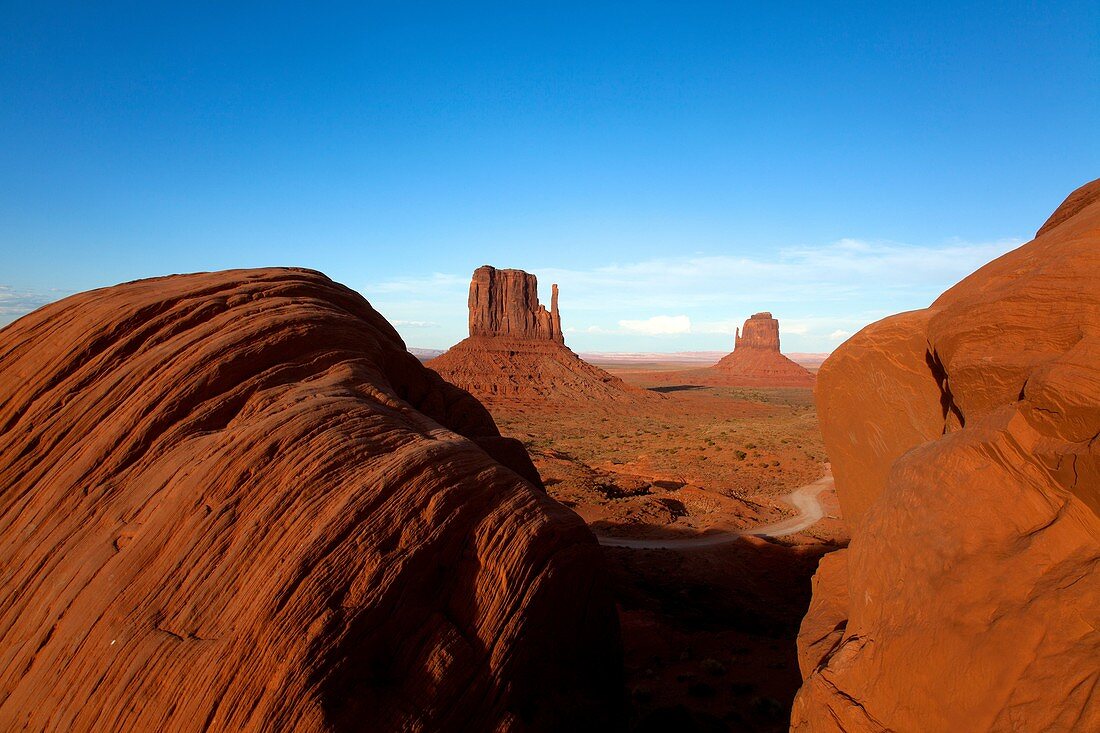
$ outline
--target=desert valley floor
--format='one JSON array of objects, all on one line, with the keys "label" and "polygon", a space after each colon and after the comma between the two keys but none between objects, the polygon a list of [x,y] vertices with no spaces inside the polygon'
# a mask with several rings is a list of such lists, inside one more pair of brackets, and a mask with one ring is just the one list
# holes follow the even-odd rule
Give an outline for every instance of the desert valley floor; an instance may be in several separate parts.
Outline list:
[{"label": "desert valley floor", "polygon": [[[596,534],[604,538],[694,538],[754,529],[796,514],[785,498],[790,492],[823,476],[828,471],[810,388],[710,387],[692,383],[688,363],[602,361],[595,364],[654,397],[626,404],[483,399],[504,434],[524,442],[551,496],[580,514]],[[787,730],[792,700],[801,683],[794,640],[810,599],[810,580],[822,555],[847,544],[848,534],[832,489],[819,496],[827,515],[803,531],[779,538],[747,536],[717,545],[668,549],[602,548],[611,570],[622,629],[631,728],[635,730]]]}]

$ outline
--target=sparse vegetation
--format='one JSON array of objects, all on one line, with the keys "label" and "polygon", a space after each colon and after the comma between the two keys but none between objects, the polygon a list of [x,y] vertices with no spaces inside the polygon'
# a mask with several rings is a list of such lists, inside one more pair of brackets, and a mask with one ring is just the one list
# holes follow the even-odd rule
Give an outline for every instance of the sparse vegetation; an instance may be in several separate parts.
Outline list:
[{"label": "sparse vegetation", "polygon": [[714,676],[720,676],[725,675],[727,671],[727,667],[719,661],[713,658],[706,658],[701,661],[700,666],[703,671],[708,674]]}]

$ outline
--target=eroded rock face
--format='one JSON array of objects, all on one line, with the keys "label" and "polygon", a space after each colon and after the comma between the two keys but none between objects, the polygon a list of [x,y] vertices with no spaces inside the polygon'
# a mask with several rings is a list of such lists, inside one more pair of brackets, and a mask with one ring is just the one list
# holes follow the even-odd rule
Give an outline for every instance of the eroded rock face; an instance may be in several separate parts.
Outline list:
[{"label": "eroded rock face", "polygon": [[488,265],[475,269],[470,288],[469,309],[470,336],[427,364],[447,380],[483,400],[536,401],[599,400],[621,402],[653,397],[643,390],[629,386],[620,379],[584,361],[564,345],[558,306],[558,287],[553,285],[550,311],[538,304],[536,277],[520,270],[498,270]]},{"label": "eroded rock face", "polygon": [[813,374],[780,353],[779,324],[770,312],[759,312],[750,317],[736,333],[734,351],[704,373],[702,381],[709,384],[744,386],[812,387],[815,380]]},{"label": "eroded rock face", "polygon": [[854,520],[851,547],[819,567],[814,600],[800,635],[800,663],[806,679],[792,714],[792,729],[800,731],[1032,731],[1100,730],[1100,379],[1100,184],[1098,180],[1072,194],[1031,242],[985,266],[943,294],[929,309],[895,316],[868,327],[844,344],[822,367],[818,389],[819,415],[845,515]]},{"label": "eroded rock face", "polygon": [[174,276],[84,293],[47,306],[0,331],[0,617],[0,728],[7,730],[561,730],[614,722],[620,688],[617,623],[596,542],[581,520],[519,475],[534,469],[521,445],[502,437],[480,403],[419,365],[393,330],[358,294],[310,271],[274,269]]},{"label": "eroded rock face", "polygon": [[772,317],[771,312],[761,312],[753,315],[744,322],[743,329],[738,329],[735,335],[735,349],[760,349],[780,353],[779,327],[778,320]]},{"label": "eroded rock face", "polygon": [[552,286],[551,307],[549,311],[538,302],[536,277],[521,270],[511,269],[499,270],[486,264],[474,271],[469,294],[469,328],[471,337],[483,336],[522,339],[548,340],[564,344],[557,304],[558,289],[556,284]]}]

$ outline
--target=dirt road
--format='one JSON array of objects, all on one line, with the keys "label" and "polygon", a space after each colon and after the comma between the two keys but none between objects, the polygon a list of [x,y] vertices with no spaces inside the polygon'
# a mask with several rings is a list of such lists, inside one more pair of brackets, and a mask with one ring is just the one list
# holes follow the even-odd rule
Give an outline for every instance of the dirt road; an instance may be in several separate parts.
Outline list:
[{"label": "dirt road", "polygon": [[693,549],[730,543],[745,535],[777,537],[793,534],[811,526],[826,514],[820,500],[820,493],[833,487],[833,479],[831,471],[827,469],[825,476],[810,484],[800,487],[783,499],[800,511],[797,516],[775,523],[734,531],[714,532],[695,537],[658,539],[648,538],[642,539],[614,537],[597,535],[600,545],[641,549]]}]

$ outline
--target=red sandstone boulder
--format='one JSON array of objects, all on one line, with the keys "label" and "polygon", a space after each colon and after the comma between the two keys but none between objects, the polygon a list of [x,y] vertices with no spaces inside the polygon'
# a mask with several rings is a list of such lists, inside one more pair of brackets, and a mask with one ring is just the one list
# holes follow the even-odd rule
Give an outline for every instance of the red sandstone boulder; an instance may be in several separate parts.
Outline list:
[{"label": "red sandstone boulder", "polygon": [[575,730],[616,721],[620,663],[616,617],[597,544],[581,520],[483,450],[525,473],[531,464],[520,445],[501,438],[484,407],[416,362],[394,331],[359,295],[311,271],[274,269],[174,276],[84,293],[47,306],[0,332],[0,729],[73,731],[304,730]]},{"label": "red sandstone boulder", "polygon": [[828,358],[819,370],[816,397],[818,416],[833,472],[844,517],[851,523],[857,522],[880,494],[894,461],[913,446],[938,437],[944,433],[947,417],[941,403],[941,378],[933,370],[926,333],[929,313],[925,310],[900,314],[879,322],[859,332]]},{"label": "red sandstone boulder", "polygon": [[847,342],[823,365],[817,390],[820,420],[845,515],[854,521],[851,548],[823,563],[814,582],[814,600],[800,633],[800,665],[806,678],[792,713],[792,731],[1100,731],[1100,366],[1100,180],[1074,192],[1028,244],[992,262],[944,293],[928,310],[899,315],[868,327]]},{"label": "red sandstone boulder", "polygon": [[474,272],[470,288],[469,305],[470,336],[426,364],[447,380],[483,400],[534,401],[598,400],[612,402],[624,402],[655,397],[584,361],[564,345],[557,303],[559,289],[553,284],[550,311],[538,304],[536,277],[520,270],[500,270],[483,265]]}]

